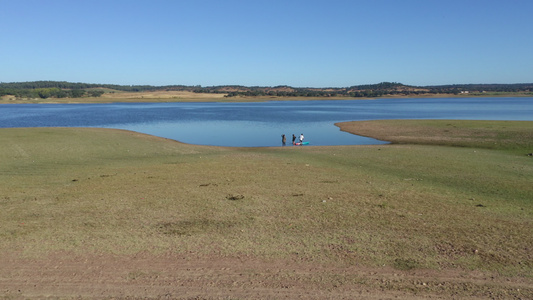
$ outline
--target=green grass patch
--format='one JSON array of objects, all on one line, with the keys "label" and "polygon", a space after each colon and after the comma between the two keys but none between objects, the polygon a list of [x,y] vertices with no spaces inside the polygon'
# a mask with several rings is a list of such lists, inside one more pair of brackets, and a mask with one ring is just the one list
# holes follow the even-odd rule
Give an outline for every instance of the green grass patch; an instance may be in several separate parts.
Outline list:
[{"label": "green grass patch", "polygon": [[[39,256],[52,251],[103,252],[122,254],[142,252],[169,252],[200,255],[241,256],[302,260],[349,265],[388,266],[401,270],[425,268],[477,270],[518,276],[533,276],[531,258],[533,207],[533,159],[521,154],[529,145],[521,139],[524,135],[505,131],[521,132],[524,126],[520,121],[492,128],[509,143],[493,148],[480,141],[465,142],[459,147],[413,144],[368,146],[249,148],[229,148],[196,146],[125,131],[81,128],[0,129],[0,179],[3,185],[0,201],[0,251],[13,251],[29,256]],[[437,121],[436,129],[424,129],[427,134],[447,128],[447,124]],[[405,127],[430,127],[429,120],[417,125],[408,121]],[[395,128],[403,124],[396,120]]]},{"label": "green grass patch", "polygon": [[533,151],[533,122],[529,121],[483,121],[461,120],[379,120],[381,121],[349,122],[338,124],[343,130],[362,135],[370,136],[397,144],[413,144],[436,145],[480,148],[502,150],[525,155]]}]

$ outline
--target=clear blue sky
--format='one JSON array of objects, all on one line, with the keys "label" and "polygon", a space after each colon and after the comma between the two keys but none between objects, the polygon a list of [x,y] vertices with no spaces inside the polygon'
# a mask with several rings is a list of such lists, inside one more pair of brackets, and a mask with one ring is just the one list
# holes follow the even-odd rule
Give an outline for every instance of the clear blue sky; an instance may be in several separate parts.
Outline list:
[{"label": "clear blue sky", "polygon": [[288,85],[296,87],[341,87],[390,81],[413,85],[434,85],[464,83],[533,83],[533,0],[527,0],[354,0],[350,1],[332,0],[319,1],[313,0],[142,0],[0,0],[0,82],[51,80],[90,83],[168,85],[226,85],[265,86]]}]

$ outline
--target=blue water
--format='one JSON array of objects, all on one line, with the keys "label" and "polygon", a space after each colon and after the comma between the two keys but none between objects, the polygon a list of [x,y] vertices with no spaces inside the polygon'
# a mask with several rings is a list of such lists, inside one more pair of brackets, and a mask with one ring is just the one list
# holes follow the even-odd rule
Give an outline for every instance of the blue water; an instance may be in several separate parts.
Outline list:
[{"label": "blue water", "polygon": [[257,103],[125,103],[103,104],[10,104],[0,105],[0,127],[96,127],[125,129],[181,141],[186,143],[208,145],[253,147],[260,146],[281,146],[281,134],[286,134],[289,146],[292,134],[298,135],[302,132],[311,145],[346,145],[381,144],[385,142],[341,132],[333,123],[357,120],[393,119],[461,119],[484,120],[524,120],[533,121],[533,97],[520,98],[510,97],[508,98],[463,98],[415,99],[346,100],[302,101],[276,101]]}]

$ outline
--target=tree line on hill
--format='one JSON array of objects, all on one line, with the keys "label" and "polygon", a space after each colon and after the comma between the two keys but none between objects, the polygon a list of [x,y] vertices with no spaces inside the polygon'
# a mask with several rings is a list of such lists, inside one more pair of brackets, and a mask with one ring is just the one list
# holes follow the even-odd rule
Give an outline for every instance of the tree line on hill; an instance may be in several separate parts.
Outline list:
[{"label": "tree line on hill", "polygon": [[92,97],[99,97],[105,93],[103,89],[109,89],[114,90],[136,92],[161,89],[160,87],[148,86],[132,86],[105,84],[74,83],[61,81],[34,81],[32,82],[22,82],[0,83],[0,96],[11,95],[15,96],[18,98],[40,98],[44,99],[49,98],[69,98]]},{"label": "tree line on hill", "polygon": [[366,98],[371,97],[394,96],[411,96],[429,94],[446,94],[455,95],[463,93],[484,93],[493,92],[525,93],[529,93],[533,92],[533,83],[529,84],[475,84],[451,85],[429,86],[410,86],[399,83],[391,82],[383,82],[378,84],[360,85],[343,88],[296,88],[285,86],[271,88],[267,87],[219,87],[203,88],[204,92],[222,92],[227,93],[227,97],[242,96],[270,96],[293,97],[362,97]]},{"label": "tree line on hill", "polygon": [[188,91],[198,93],[224,93],[226,97],[247,96],[298,97],[375,97],[400,95],[407,96],[429,94],[457,94],[466,92],[471,93],[496,92],[521,92],[532,93],[533,84],[465,84],[429,86],[411,86],[393,82],[384,82],[376,84],[360,85],[342,88],[301,88],[286,86],[265,87],[257,86],[250,87],[235,85],[216,86],[204,87],[200,86],[170,85],[165,86],[97,84],[75,83],[60,81],[34,81],[27,82],[0,83],[0,96],[12,95],[18,98],[65,98],[98,97],[104,94],[106,89],[109,90],[129,92],[158,91],[164,90],[169,91]]}]

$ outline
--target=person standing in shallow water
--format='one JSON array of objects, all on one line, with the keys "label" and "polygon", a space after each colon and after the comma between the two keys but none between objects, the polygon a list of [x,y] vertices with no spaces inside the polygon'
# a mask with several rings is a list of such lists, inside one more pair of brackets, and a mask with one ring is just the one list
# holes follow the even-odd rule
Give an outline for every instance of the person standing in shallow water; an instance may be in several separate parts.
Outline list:
[{"label": "person standing in shallow water", "polygon": [[302,133],[299,138],[300,144],[302,144],[304,139],[304,137],[303,133]]},{"label": "person standing in shallow water", "polygon": [[295,145],[296,137],[293,133],[292,136],[292,144]]},{"label": "person standing in shallow water", "polygon": [[285,146],[286,144],[286,138],[285,134],[282,134],[282,145]]}]

